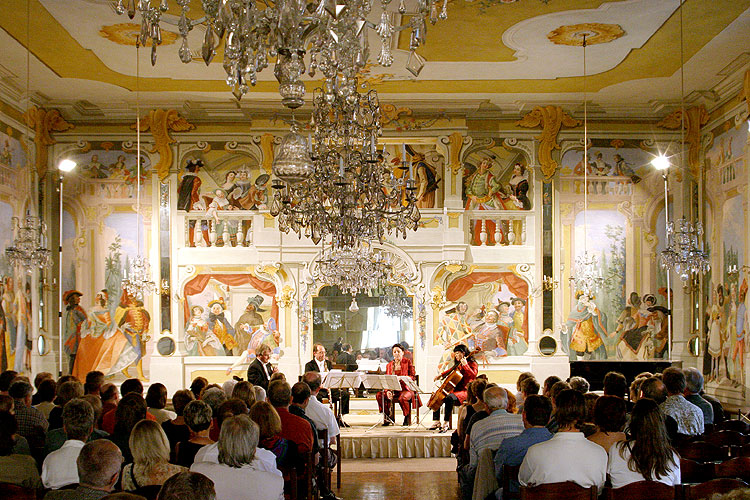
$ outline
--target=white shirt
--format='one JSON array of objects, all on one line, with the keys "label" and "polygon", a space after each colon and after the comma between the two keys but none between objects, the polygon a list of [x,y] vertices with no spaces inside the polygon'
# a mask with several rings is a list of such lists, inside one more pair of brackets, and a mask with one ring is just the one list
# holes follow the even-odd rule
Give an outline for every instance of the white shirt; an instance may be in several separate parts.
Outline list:
[{"label": "white shirt", "polygon": [[332,438],[340,434],[340,430],[332,410],[322,403],[313,395],[309,399],[308,405],[305,410],[305,414],[315,423],[316,429],[320,430],[327,429],[329,441]]},{"label": "white shirt", "polygon": [[57,489],[67,485],[78,483],[79,479],[76,461],[85,443],[80,440],[70,440],[65,441],[61,448],[47,455],[43,463],[41,478],[45,488]]},{"label": "white shirt", "polygon": [[170,420],[174,420],[177,416],[175,412],[168,410],[164,409],[148,408],[148,412],[156,418],[157,423],[161,424],[165,421]]},{"label": "white shirt", "polygon": [[[643,475],[630,469],[628,465],[628,461],[631,455],[629,450],[626,446],[622,451],[622,456],[620,450],[619,443],[615,443],[610,449],[608,454],[609,460],[607,472],[608,472],[613,488],[619,488],[631,483],[646,480]],[[653,475],[651,480],[660,482],[670,486],[676,485],[681,483],[680,457],[674,452],[674,462],[668,471],[666,476],[657,478]]]},{"label": "white shirt", "polygon": [[[277,467],[276,461],[276,457],[271,451],[258,447],[255,453],[255,458],[252,465],[257,470],[272,473],[279,476],[283,476]],[[194,458],[194,463],[204,462],[213,463],[218,463],[218,443],[206,445],[199,449]]]},{"label": "white shirt", "polygon": [[320,373],[323,373],[328,371],[326,366],[325,359],[322,361],[317,360],[315,357],[314,359],[318,366]]},{"label": "white shirt", "polygon": [[538,485],[559,482],[572,481],[583,487],[588,487],[595,485],[600,490],[604,485],[606,477],[608,456],[606,451],[600,446],[586,439],[582,432],[558,432],[550,440],[530,446],[519,470],[519,481],[521,485]]},{"label": "white shirt", "polygon": [[283,490],[284,482],[282,477],[263,471],[258,470],[251,465],[246,465],[240,468],[234,468],[226,465],[207,462],[201,462],[192,464],[190,471],[204,474],[214,482],[216,494],[216,500],[235,500],[242,499],[265,500],[284,500]]}]

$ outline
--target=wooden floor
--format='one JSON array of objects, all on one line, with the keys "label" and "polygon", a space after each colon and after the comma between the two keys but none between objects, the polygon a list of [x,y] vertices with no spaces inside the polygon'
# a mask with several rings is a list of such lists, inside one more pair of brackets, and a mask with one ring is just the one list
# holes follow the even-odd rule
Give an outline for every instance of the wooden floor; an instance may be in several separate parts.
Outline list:
[{"label": "wooden floor", "polygon": [[334,493],[345,500],[378,500],[389,499],[412,500],[458,500],[459,496],[456,471],[448,472],[444,471],[436,472],[397,472],[382,471],[378,472],[342,472],[342,485],[340,490],[336,490],[334,485]]}]

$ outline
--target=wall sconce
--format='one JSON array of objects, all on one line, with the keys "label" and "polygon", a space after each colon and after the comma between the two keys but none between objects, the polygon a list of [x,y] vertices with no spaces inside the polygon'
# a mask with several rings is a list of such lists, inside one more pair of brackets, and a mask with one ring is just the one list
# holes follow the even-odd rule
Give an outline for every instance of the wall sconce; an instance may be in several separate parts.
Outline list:
[{"label": "wall sconce", "polygon": [[169,296],[170,290],[169,280],[165,278],[161,280],[159,287],[159,294],[163,296]]},{"label": "wall sconce", "polygon": [[551,291],[555,289],[559,288],[559,281],[556,280],[551,276],[544,275],[542,281],[542,291]]}]

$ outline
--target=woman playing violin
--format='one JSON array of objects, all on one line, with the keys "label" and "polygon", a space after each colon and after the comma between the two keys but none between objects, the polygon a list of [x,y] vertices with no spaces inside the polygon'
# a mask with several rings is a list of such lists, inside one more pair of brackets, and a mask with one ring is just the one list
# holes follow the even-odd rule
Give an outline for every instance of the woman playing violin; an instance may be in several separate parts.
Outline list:
[{"label": "woman playing violin", "polygon": [[461,380],[456,384],[452,392],[445,397],[443,401],[444,408],[444,421],[441,428],[439,408],[433,407],[433,417],[434,423],[432,429],[442,428],[441,432],[449,430],[453,407],[464,402],[467,396],[467,387],[472,381],[476,379],[478,372],[478,365],[471,354],[467,346],[463,344],[458,344],[453,348],[454,366],[435,377],[436,381],[447,377],[455,371],[460,372],[462,376]]},{"label": "woman playing violin", "polygon": [[[403,425],[411,425],[411,402],[415,396],[413,391],[408,390],[404,382],[401,382],[402,391],[381,391],[377,393],[376,397],[379,409],[384,415],[384,421],[383,425],[390,425],[393,421],[393,407],[392,400],[397,399],[404,415],[404,421]],[[386,365],[386,374],[393,374],[401,376],[407,376],[415,379],[416,375],[415,368],[411,361],[404,356],[404,349],[402,345],[398,344],[393,344],[392,351],[394,359]]]}]

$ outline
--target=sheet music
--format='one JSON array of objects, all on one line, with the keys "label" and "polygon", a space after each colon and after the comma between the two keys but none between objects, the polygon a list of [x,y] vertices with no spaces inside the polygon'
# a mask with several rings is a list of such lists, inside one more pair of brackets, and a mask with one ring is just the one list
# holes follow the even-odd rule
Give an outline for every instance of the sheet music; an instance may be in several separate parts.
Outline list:
[{"label": "sheet music", "polygon": [[404,383],[407,389],[416,393],[420,393],[422,392],[415,380],[408,376],[398,376],[399,381]]},{"label": "sheet music", "polygon": [[397,391],[401,391],[401,386],[397,375],[373,374],[363,374],[363,382],[366,389],[377,389]]},{"label": "sheet music", "polygon": [[325,374],[322,381],[322,387],[327,389],[336,388],[351,388],[358,389],[362,382],[362,374],[358,372],[329,371]]}]

